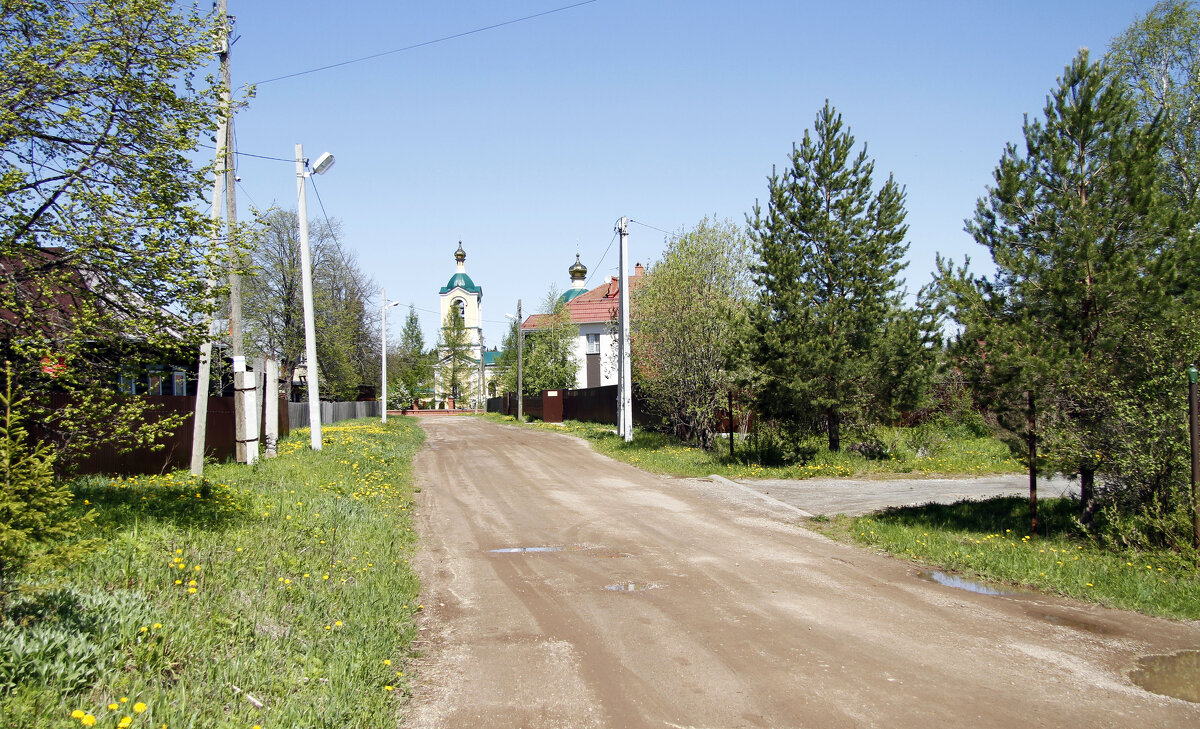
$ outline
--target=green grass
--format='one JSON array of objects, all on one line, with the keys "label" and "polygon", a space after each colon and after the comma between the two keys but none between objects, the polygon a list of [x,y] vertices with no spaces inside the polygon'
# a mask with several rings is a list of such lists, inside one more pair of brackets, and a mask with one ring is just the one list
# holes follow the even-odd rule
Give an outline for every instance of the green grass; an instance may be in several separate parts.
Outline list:
[{"label": "green grass", "polygon": [[[908,441],[915,436],[913,429],[881,429],[883,439],[891,451],[890,457],[874,460],[846,450],[834,453],[820,447],[808,463],[783,466],[765,466],[729,458],[727,441],[719,441],[713,452],[682,443],[668,435],[637,429],[632,442],[626,443],[616,435],[612,425],[571,421],[556,425],[533,421],[525,426],[570,433],[588,440],[598,452],[654,473],[699,477],[715,474],[733,479],[754,478],[790,479],[852,477],[871,478],[967,475],[984,475],[1021,472],[1023,466],[1013,458],[1007,446],[994,438],[957,437],[930,429],[920,432],[924,442],[916,449]],[[485,416],[489,420],[510,425],[517,424],[514,418],[493,413]],[[746,448],[745,442],[738,442],[737,448]]]},{"label": "green grass", "polygon": [[1078,533],[1073,519],[1079,503],[1066,498],[1039,500],[1040,534],[1029,537],[1028,500],[1018,497],[999,497],[987,500],[886,509],[864,517],[841,517],[808,526],[835,538],[874,547],[925,566],[1014,587],[1052,593],[1169,618],[1200,619],[1200,582],[1192,556],[1166,550],[1150,553],[1104,549]]},{"label": "green grass", "polygon": [[339,727],[396,725],[407,684],[406,663],[415,634],[418,582],[409,562],[413,552],[411,460],[424,435],[410,419],[396,418],[385,425],[364,419],[325,427],[323,451],[309,451],[306,428],[280,443],[280,457],[252,467],[229,464],[206,467],[207,484],[182,473],[114,480],[92,478],[76,483],[77,505],[98,512],[94,535],[104,537],[106,548],[71,568],[30,579],[9,613],[14,622],[0,629],[0,727],[45,728],[89,725],[118,728],[127,716],[130,727]]}]

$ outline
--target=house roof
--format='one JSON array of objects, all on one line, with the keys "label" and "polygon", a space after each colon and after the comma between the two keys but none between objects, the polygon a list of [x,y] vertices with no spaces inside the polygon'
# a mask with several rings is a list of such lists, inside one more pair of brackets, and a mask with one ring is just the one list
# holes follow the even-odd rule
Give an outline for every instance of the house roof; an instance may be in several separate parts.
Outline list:
[{"label": "house roof", "polygon": [[439,290],[439,294],[445,294],[456,288],[461,288],[470,293],[477,294],[482,292],[481,287],[475,285],[472,279],[465,273],[455,273],[449,280],[447,284]]},{"label": "house roof", "polygon": [[[610,278],[606,283],[575,296],[567,302],[565,306],[571,317],[571,323],[578,324],[607,322],[617,319],[620,289],[616,276]],[[527,331],[541,329],[549,315],[535,314],[526,318],[521,329]],[[640,286],[644,278],[644,269],[639,262],[635,267],[634,274],[628,277],[629,285],[631,291]]]}]

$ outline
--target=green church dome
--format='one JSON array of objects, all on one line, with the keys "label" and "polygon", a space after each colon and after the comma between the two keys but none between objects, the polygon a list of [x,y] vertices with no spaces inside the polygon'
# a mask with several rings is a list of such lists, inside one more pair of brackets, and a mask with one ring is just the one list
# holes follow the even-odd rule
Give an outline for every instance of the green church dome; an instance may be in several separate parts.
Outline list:
[{"label": "green church dome", "polygon": [[474,284],[473,280],[465,273],[455,273],[449,280],[446,286],[440,289],[439,294],[445,294],[456,288],[461,288],[470,293],[481,293],[482,289]]}]

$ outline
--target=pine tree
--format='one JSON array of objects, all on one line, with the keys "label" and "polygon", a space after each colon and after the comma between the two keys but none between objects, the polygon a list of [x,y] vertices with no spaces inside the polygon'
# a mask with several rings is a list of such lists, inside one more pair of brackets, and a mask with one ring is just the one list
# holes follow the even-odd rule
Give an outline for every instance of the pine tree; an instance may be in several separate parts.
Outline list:
[{"label": "pine tree", "polygon": [[750,226],[759,261],[752,269],[760,292],[760,305],[752,312],[751,359],[760,370],[759,411],[796,426],[823,418],[830,450],[840,450],[842,419],[868,411],[876,367],[874,348],[898,302],[902,259],[907,249],[903,188],[890,176],[878,192],[873,192],[873,162],[868,159],[865,146],[855,154],[853,137],[828,101],[817,116],[812,135],[806,130],[800,147],[793,147],[789,171],[769,177],[769,197],[766,215],[756,203]]},{"label": "pine tree", "polygon": [[411,305],[402,331],[400,344],[396,357],[396,366],[391,371],[396,372],[394,388],[403,405],[408,406],[427,394],[431,383],[433,372],[431,358],[425,350],[424,340],[415,306]]},{"label": "pine tree", "polygon": [[1033,392],[1054,470],[1080,475],[1084,524],[1091,523],[1095,473],[1102,468],[1119,429],[1109,394],[1116,385],[1128,332],[1167,316],[1176,303],[1180,285],[1174,264],[1181,253],[1181,215],[1161,192],[1157,171],[1160,133],[1157,125],[1139,126],[1136,111],[1124,86],[1083,50],[1066,69],[1044,108],[1044,119],[1024,122],[1025,151],[1008,144],[994,175],[995,183],[980,201],[967,229],[991,254],[998,272],[993,279],[978,278],[939,260],[939,279],[963,331],[956,348],[959,358],[991,410],[1014,413],[1027,405],[1026,392]]},{"label": "pine tree", "polygon": [[474,360],[471,355],[471,346],[470,337],[462,315],[457,307],[452,307],[444,321],[438,348],[439,356],[439,379],[440,391],[443,398],[453,397],[457,405],[470,390],[469,385],[472,376]]}]

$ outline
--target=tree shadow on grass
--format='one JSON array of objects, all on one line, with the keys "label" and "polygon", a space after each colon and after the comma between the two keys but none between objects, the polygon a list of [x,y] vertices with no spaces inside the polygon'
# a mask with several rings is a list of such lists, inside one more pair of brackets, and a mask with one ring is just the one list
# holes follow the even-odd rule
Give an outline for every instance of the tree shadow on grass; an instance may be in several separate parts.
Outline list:
[{"label": "tree shadow on grass", "polygon": [[77,479],[72,488],[75,498],[75,507],[83,512],[93,508],[96,513],[96,526],[100,531],[120,530],[137,523],[166,522],[182,529],[197,528],[212,531],[224,529],[244,519],[248,501],[247,495],[222,485],[173,479],[145,479],[111,480],[100,476]]},{"label": "tree shadow on grass", "polygon": [[[873,514],[872,518],[879,522],[911,527],[1002,534],[1009,530],[1017,534],[1029,534],[1030,523],[1029,502],[1027,498],[1015,496],[1001,496],[983,500],[964,500],[949,504],[932,503],[920,506],[890,507]],[[1070,498],[1049,498],[1038,501],[1039,536],[1078,536],[1078,526],[1075,517],[1078,512],[1078,502]]]}]

